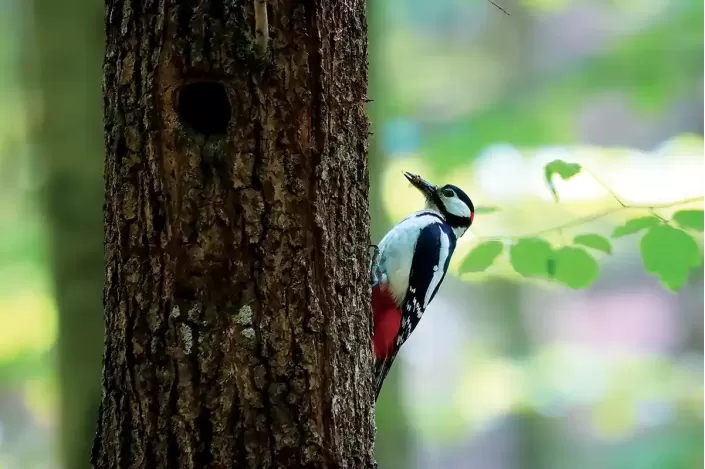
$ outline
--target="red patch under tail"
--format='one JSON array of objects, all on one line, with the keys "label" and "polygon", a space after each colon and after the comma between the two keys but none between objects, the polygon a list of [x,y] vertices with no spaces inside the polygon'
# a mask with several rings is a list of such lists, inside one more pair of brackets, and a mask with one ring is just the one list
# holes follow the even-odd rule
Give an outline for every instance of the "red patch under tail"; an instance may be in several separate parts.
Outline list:
[{"label": "red patch under tail", "polygon": [[372,288],[372,307],[374,315],[374,328],[373,341],[375,357],[378,359],[384,359],[392,355],[396,338],[401,325],[401,313],[396,304],[389,286],[385,284],[380,284]]}]

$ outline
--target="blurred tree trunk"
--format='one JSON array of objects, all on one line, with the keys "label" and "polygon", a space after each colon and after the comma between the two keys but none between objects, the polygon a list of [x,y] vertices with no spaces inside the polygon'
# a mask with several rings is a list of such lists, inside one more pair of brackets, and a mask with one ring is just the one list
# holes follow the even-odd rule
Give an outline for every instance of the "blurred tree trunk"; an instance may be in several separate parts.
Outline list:
[{"label": "blurred tree trunk", "polygon": [[[259,0],[234,4],[217,0],[167,2],[118,0],[107,3],[104,93],[106,157],[106,252],[104,390],[92,462],[97,468],[365,468],[373,466],[372,366],[368,258],[369,240],[366,95],[367,85],[365,2],[273,1],[263,9]],[[269,18],[269,52],[261,57],[254,42],[255,9]]]},{"label": "blurred tree trunk", "polygon": [[[524,361],[529,359],[534,348],[528,332],[529,328],[525,321],[521,301],[521,286],[515,282],[502,279],[495,279],[483,285],[483,291],[495,300],[493,309],[499,313],[494,316],[496,320],[496,327],[502,329],[503,340],[499,345],[504,355],[516,361]],[[507,421],[513,434],[513,444],[510,452],[513,456],[515,467],[522,469],[540,469],[550,466],[550,425],[545,417],[530,409],[526,409],[522,412],[510,416]]]},{"label": "blurred tree trunk", "polygon": [[103,347],[102,296],[104,267],[102,218],[103,188],[103,153],[100,102],[101,61],[103,37],[101,30],[102,2],[95,0],[87,1],[73,0],[62,2],[51,0],[34,0],[34,23],[31,29],[37,53],[38,85],[41,95],[41,112],[37,135],[47,179],[42,196],[48,222],[56,300],[59,312],[58,371],[60,386],[60,447],[63,466],[69,469],[90,468],[90,451],[100,399],[101,352]]}]

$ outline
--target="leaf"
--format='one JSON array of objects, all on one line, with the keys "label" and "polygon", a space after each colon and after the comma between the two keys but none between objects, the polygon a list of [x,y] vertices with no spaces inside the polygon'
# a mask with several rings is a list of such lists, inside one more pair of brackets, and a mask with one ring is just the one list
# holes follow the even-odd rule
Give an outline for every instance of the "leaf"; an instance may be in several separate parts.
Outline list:
[{"label": "leaf", "polygon": [[556,202],[559,202],[559,196],[552,179],[555,174],[559,175],[563,180],[567,180],[578,174],[581,170],[581,166],[576,163],[569,163],[565,161],[557,159],[552,161],[545,166],[545,179],[547,184],[553,195]]},{"label": "leaf", "polygon": [[499,207],[494,207],[487,206],[483,207],[476,207],[475,210],[475,214],[490,214],[499,211]]},{"label": "leaf", "polygon": [[647,229],[659,224],[661,221],[658,217],[651,215],[628,220],[625,224],[619,226],[614,229],[611,236],[614,238],[618,238],[624,236],[636,233],[645,229]]},{"label": "leaf", "polygon": [[703,259],[696,242],[691,235],[682,230],[663,224],[649,229],[640,242],[640,248],[643,262],[647,272],[657,276],[665,287],[674,292],[679,290],[685,282],[691,269],[701,264]]},{"label": "leaf", "polygon": [[526,277],[551,277],[551,269],[550,264],[553,252],[551,246],[546,240],[539,238],[522,238],[510,248],[510,262],[516,272]]},{"label": "leaf", "polygon": [[573,243],[599,250],[608,254],[612,254],[612,247],[608,239],[600,235],[596,234],[582,234],[584,235],[579,235],[574,238]]},{"label": "leaf", "polygon": [[484,271],[490,267],[498,256],[502,253],[504,246],[502,242],[498,241],[490,241],[479,244],[465,258],[460,268],[460,273],[469,272],[480,272]]},{"label": "leaf", "polygon": [[556,270],[556,265],[554,257],[550,257],[547,262],[547,272],[549,277],[553,278],[555,274]]},{"label": "leaf", "polygon": [[573,289],[581,289],[589,287],[597,279],[599,272],[598,262],[584,249],[576,247],[564,247],[555,252],[553,257],[555,264],[555,279]]},{"label": "leaf", "polygon": [[704,210],[682,210],[675,213],[672,218],[680,227],[697,231],[702,232],[704,231]]}]

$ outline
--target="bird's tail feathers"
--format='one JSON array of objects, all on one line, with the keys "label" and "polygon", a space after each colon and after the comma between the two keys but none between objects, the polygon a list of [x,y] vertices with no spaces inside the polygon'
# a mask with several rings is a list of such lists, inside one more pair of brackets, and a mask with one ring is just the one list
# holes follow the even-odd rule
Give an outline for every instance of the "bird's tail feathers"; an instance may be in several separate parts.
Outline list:
[{"label": "bird's tail feathers", "polygon": [[393,355],[383,358],[376,360],[375,367],[375,389],[376,387],[375,402],[377,399],[381,391],[384,382],[387,376],[396,357],[396,352]]}]

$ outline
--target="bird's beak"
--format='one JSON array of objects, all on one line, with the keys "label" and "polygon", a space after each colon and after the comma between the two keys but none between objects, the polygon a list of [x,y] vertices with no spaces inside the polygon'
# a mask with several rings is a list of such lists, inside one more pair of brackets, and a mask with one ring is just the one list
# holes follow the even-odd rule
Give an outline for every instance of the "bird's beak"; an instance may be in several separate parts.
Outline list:
[{"label": "bird's beak", "polygon": [[405,176],[413,186],[423,193],[429,199],[433,193],[436,189],[436,187],[418,175],[407,172],[403,172]]}]

